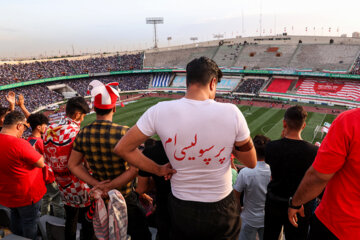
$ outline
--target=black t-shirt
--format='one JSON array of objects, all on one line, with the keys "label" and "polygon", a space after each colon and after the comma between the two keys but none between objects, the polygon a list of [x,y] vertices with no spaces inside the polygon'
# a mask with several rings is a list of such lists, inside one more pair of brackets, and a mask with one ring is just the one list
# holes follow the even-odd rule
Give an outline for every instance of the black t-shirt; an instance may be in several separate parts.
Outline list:
[{"label": "black t-shirt", "polygon": [[269,142],[266,147],[265,162],[270,165],[272,179],[268,185],[268,193],[274,196],[287,199],[291,196],[293,196],[306,172],[313,162],[316,156],[318,148],[315,146],[303,140],[296,140],[285,138]]},{"label": "black t-shirt", "polygon": [[[163,201],[161,200],[167,201],[168,194],[169,194],[171,190],[170,181],[156,175],[140,170],[138,175],[145,177],[153,177],[155,183],[156,189],[156,197],[159,198],[158,201]],[[161,141],[156,141],[155,145],[144,149],[143,154],[155,162],[160,165],[163,165],[169,162]]]}]

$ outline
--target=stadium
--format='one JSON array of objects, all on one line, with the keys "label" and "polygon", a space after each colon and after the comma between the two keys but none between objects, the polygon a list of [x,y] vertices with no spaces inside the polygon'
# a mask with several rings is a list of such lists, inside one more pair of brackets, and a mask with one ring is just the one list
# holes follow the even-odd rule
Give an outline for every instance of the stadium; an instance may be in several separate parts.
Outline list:
[{"label": "stadium", "polygon": [[[18,61],[0,61],[0,106],[8,108],[10,95],[24,96],[24,104],[31,115],[42,113],[49,119],[48,124],[56,126],[47,131],[54,135],[59,124],[67,118],[67,104],[77,97],[83,97],[92,108],[94,101],[89,84],[96,80],[104,84],[118,83],[116,106],[112,122],[122,126],[134,127],[147,110],[161,102],[167,102],[184,98],[188,91],[186,66],[192,60],[204,57],[216,63],[223,75],[216,87],[215,101],[221,103],[232,103],[238,108],[245,119],[250,131],[250,139],[262,135],[272,140],[282,139],[285,123],[284,116],[291,107],[300,105],[307,112],[306,123],[301,134],[302,139],[312,145],[321,146],[334,121],[339,115],[360,107],[360,38],[356,34],[352,37],[340,36],[291,35],[285,32],[281,34],[264,36],[244,37],[240,36],[207,41],[200,41],[188,44],[157,47],[155,27],[155,48],[138,50],[90,54],[59,56],[52,58],[31,59]],[[48,214],[42,215],[36,223],[36,239],[65,239],[68,229],[65,225],[65,218],[52,216],[55,210],[53,204]],[[13,207],[0,206],[0,239],[14,239],[10,233]],[[84,111],[84,117],[77,133],[98,120],[100,115],[95,106],[88,111]],[[248,166],[236,155],[233,164],[238,173]],[[159,135],[153,135],[152,140],[163,140],[164,149],[168,143],[173,143],[172,137],[165,142]],[[197,144],[197,134],[195,140],[181,150],[181,155]],[[31,137],[33,129],[21,122],[26,128],[23,138]],[[153,223],[150,227],[153,240],[156,236],[157,225]],[[97,227],[94,222],[96,237],[101,236],[103,225]],[[152,208],[142,205],[150,216],[155,210],[151,200]],[[131,163],[122,162],[121,168],[128,170]],[[200,157],[215,146],[200,150]],[[280,239],[293,239],[287,235],[284,227],[285,234],[281,233]],[[74,228],[79,240],[80,230],[76,222]],[[106,162],[100,171],[106,172],[110,170]],[[110,208],[106,210],[109,198],[102,207],[110,214]],[[344,233],[338,233],[339,239],[346,239]],[[21,104],[17,104],[15,112],[22,110]],[[81,162],[91,173],[91,166]],[[126,195],[119,192],[121,198],[125,202]],[[110,155],[116,153],[116,148],[111,150]],[[290,198],[286,205],[293,206]],[[130,186],[134,191],[137,182]],[[259,232],[256,239],[263,239]],[[126,215],[125,236],[127,225],[127,214],[125,210]],[[80,160],[85,162],[85,154]],[[94,185],[96,190],[100,181]],[[65,174],[74,173],[73,169]],[[103,138],[99,132],[97,138]],[[97,200],[91,199],[93,205]],[[113,139],[110,135],[104,138]],[[9,115],[13,110],[5,112]],[[177,140],[175,134],[174,147]],[[57,158],[53,154],[50,159]],[[102,175],[95,172],[94,176]],[[199,186],[198,191],[203,191]],[[234,145],[234,149],[240,148]],[[100,192],[99,198],[103,197]]]},{"label": "stadium", "polygon": [[[253,107],[248,110],[244,104],[239,106],[249,120],[260,117],[261,121],[251,125],[251,131],[254,136],[259,133],[265,134],[273,139],[281,126],[281,117],[284,111],[280,105],[300,103],[315,107],[307,121],[308,125],[303,138],[313,143],[319,142],[324,135],[319,132],[317,127],[324,127],[324,123],[331,123],[337,114],[348,108],[358,107],[360,96],[359,86],[360,52],[360,40],[337,37],[283,36],[279,37],[262,37],[229,39],[154,50],[130,54],[88,56],[81,60],[64,59],[56,60],[27,61],[23,63],[0,65],[0,78],[3,83],[0,87],[2,98],[2,105],[6,104],[5,96],[10,88],[17,94],[23,94],[27,100],[27,107],[33,111],[41,111],[54,104],[62,103],[72,96],[86,96],[87,85],[95,78],[105,83],[117,81],[120,87],[122,95],[149,93],[180,96],[186,91],[185,70],[186,64],[192,59],[203,56],[213,59],[222,69],[224,76],[217,88],[218,98],[222,99],[242,101],[248,104],[252,101],[261,103],[262,108]],[[146,109],[164,98],[160,97],[157,101],[151,100],[141,112],[136,112],[135,117],[120,123],[132,126]],[[141,104],[134,102],[129,107],[137,109],[136,105],[143,106],[145,100],[141,100]],[[279,104],[277,110],[269,108],[273,104]],[[121,112],[132,115],[125,107]],[[278,124],[271,129],[268,129],[272,124]]]}]

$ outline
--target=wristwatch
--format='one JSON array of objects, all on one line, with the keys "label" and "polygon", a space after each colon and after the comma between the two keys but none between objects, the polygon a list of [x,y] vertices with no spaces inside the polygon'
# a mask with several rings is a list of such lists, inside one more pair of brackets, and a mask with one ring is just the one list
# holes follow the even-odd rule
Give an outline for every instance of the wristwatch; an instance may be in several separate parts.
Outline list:
[{"label": "wristwatch", "polygon": [[299,209],[303,206],[302,205],[298,206],[294,206],[292,205],[292,201],[293,197],[291,197],[289,198],[288,207],[290,208],[295,209]]}]

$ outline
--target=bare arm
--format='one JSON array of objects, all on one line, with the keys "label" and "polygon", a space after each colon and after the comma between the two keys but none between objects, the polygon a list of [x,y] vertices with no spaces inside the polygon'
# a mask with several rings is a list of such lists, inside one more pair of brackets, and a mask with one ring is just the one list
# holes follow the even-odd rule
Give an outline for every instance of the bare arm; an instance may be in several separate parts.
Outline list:
[{"label": "bare arm", "polygon": [[[256,166],[257,162],[256,152],[251,138],[249,136],[246,140],[239,142],[235,142],[233,152],[234,156],[247,167],[252,168],[253,168]],[[234,148],[236,147],[239,149],[238,150]]]},{"label": "bare arm", "polygon": [[42,156],[35,164],[34,162],[34,166],[38,168],[44,168],[45,164],[44,163],[44,159]]},{"label": "bare arm", "polygon": [[68,167],[71,172],[77,177],[83,181],[90,185],[95,186],[100,183],[99,182],[99,181],[95,179],[95,178],[91,176],[86,168],[83,163],[83,154],[77,151],[73,150],[72,150],[68,163]]},{"label": "bare arm", "polygon": [[241,205],[241,193],[234,189],[233,191],[234,191],[237,202],[239,205],[240,207]]},{"label": "bare arm", "polygon": [[125,185],[136,177],[138,169],[131,167],[126,171],[114,179],[110,181],[110,179],[103,182],[100,182],[90,175],[88,169],[84,166],[83,161],[83,154],[75,150],[72,150],[68,164],[68,167],[71,172],[80,179],[90,185],[96,186],[100,189],[105,193],[106,193],[112,189],[116,189]]},{"label": "bare arm", "polygon": [[123,136],[114,148],[114,153],[121,157],[134,166],[147,172],[155,174],[159,176],[166,176],[177,172],[171,168],[170,164],[162,165],[162,166],[157,164],[153,161],[145,156],[138,150],[138,146],[147,140],[149,137],[143,134],[136,125],[128,131],[124,137]]},{"label": "bare arm", "polygon": [[[305,175],[293,197],[292,204],[294,206],[299,206],[304,204],[310,201],[320,195],[323,190],[326,186],[329,180],[333,177],[335,173],[329,174],[324,174],[317,171],[311,166],[307,171]],[[302,206],[299,210],[291,208],[288,209],[288,217],[290,222],[297,228],[297,213],[304,217],[304,209]]]},{"label": "bare arm", "polygon": [[[131,181],[136,177],[138,173],[138,169],[132,166],[130,166],[130,168],[120,175],[114,179],[109,183],[108,182],[107,189],[109,190],[119,188],[125,185]],[[106,190],[105,192],[107,192]]]},{"label": "bare arm", "polygon": [[293,198],[292,202],[294,206],[298,206],[306,203],[320,195],[321,193],[324,189],[329,180],[333,177],[334,173],[332,174],[323,174],[317,171],[311,166],[307,171],[303,179],[293,197]]}]

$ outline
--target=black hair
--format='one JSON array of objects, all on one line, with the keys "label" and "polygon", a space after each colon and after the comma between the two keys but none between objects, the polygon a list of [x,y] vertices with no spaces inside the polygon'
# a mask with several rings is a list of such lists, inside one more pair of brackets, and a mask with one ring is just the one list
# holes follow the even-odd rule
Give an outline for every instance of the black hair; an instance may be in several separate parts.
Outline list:
[{"label": "black hair", "polygon": [[28,117],[27,121],[30,125],[33,131],[36,127],[40,125],[40,126],[44,124],[48,125],[49,124],[49,120],[44,114],[40,113],[34,113],[36,114],[32,114]]},{"label": "black hair", "polygon": [[90,112],[90,109],[88,104],[84,98],[82,97],[74,97],[70,99],[69,99],[66,105],[66,115],[70,117],[71,117],[78,111],[84,114],[86,114]]},{"label": "black hair", "polygon": [[2,117],[8,113],[9,111],[9,109],[5,107],[0,107],[0,117]]},{"label": "black hair", "polygon": [[198,83],[204,86],[208,84],[214,77],[216,78],[218,82],[220,82],[223,75],[220,69],[216,63],[216,62],[206,57],[201,57],[193,60],[187,64],[186,69],[186,82],[187,86]]},{"label": "black hair", "polygon": [[25,121],[25,117],[21,112],[17,111],[13,111],[9,113],[5,117],[3,125],[5,126],[9,126],[14,125],[22,121]]},{"label": "black hair", "polygon": [[253,139],[254,144],[258,160],[259,159],[264,159],[265,157],[265,150],[267,143],[271,141],[270,138],[267,137],[263,135],[256,135]]},{"label": "black hair", "polygon": [[308,114],[307,113],[302,106],[298,105],[297,105],[287,109],[284,116],[284,119],[290,129],[295,130],[300,130],[305,122]]},{"label": "black hair", "polygon": [[101,116],[108,115],[113,109],[114,108],[108,109],[101,109],[94,107],[94,112],[95,110],[96,114]]}]

